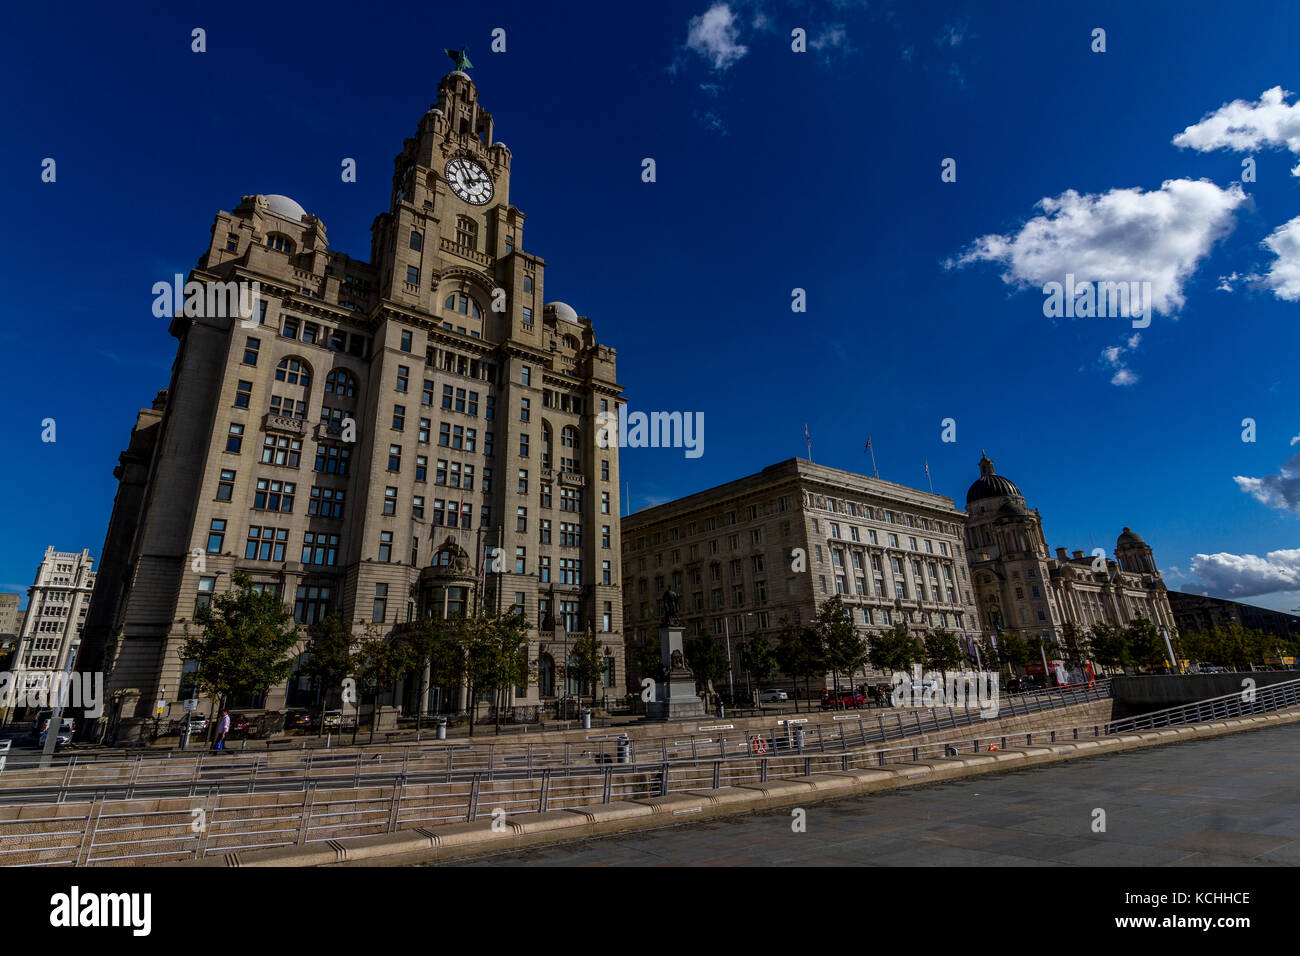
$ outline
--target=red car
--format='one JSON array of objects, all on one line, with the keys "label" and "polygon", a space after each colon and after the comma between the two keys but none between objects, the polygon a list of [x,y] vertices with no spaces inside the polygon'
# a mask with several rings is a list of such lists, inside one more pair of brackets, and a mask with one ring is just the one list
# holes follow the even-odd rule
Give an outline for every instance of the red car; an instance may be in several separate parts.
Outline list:
[{"label": "red car", "polygon": [[831,689],[823,689],[821,697],[821,706],[822,710],[863,708],[867,706],[865,698],[860,692],[850,689],[842,689],[837,693]]}]

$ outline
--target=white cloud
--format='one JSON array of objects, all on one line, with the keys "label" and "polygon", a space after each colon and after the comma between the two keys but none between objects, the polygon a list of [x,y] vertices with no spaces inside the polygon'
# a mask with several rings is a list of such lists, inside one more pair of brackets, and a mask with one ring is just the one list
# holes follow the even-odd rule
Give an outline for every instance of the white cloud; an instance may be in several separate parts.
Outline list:
[{"label": "white cloud", "polygon": [[701,15],[692,18],[689,22],[686,46],[710,62],[713,69],[719,71],[728,69],[747,54],[748,48],[739,42],[739,31],[736,21],[736,15],[727,3],[717,3]]},{"label": "white cloud", "polygon": [[1300,217],[1295,217],[1276,229],[1262,242],[1274,255],[1275,259],[1267,274],[1258,279],[1259,285],[1272,291],[1277,298],[1291,302],[1300,301]]},{"label": "white cloud", "polygon": [[1260,477],[1235,476],[1233,479],[1240,489],[1268,507],[1300,514],[1300,454],[1296,454],[1284,465],[1279,468],[1279,474]]},{"label": "white cloud", "polygon": [[1262,558],[1252,554],[1239,555],[1230,553],[1196,554],[1192,560],[1191,569],[1205,584],[1212,593],[1231,598],[1300,590],[1300,548],[1270,552]]},{"label": "white cloud", "polygon": [[[1221,149],[1247,152],[1266,147],[1282,147],[1300,156],[1300,103],[1288,104],[1285,100],[1293,94],[1277,86],[1264,92],[1256,102],[1235,100],[1206,115],[1201,121],[1188,127],[1173,138],[1173,145],[1205,152]],[[1291,174],[1300,176],[1300,165]]]},{"label": "white cloud", "polygon": [[1126,339],[1123,343],[1103,349],[1101,353],[1101,360],[1103,364],[1114,370],[1111,379],[1111,384],[1118,386],[1127,386],[1135,384],[1139,380],[1138,375],[1128,367],[1125,355],[1136,350],[1141,341],[1141,333],[1135,333]]},{"label": "white cloud", "polygon": [[809,41],[809,46],[816,50],[820,51],[828,47],[832,48],[844,46],[848,36],[842,23],[825,26],[817,37]]},{"label": "white cloud", "polygon": [[976,239],[964,253],[945,264],[949,269],[985,260],[1004,266],[1003,282],[1022,287],[1041,286],[1050,281],[1064,282],[1066,274],[1074,274],[1076,282],[1117,281],[1151,281],[1152,307],[1167,316],[1184,305],[1184,285],[1215,243],[1233,229],[1235,210],[1248,200],[1238,183],[1224,190],[1207,180],[1166,180],[1158,190],[1114,189],[1102,194],[1081,194],[1071,189],[1059,196],[1043,198],[1036,205],[1044,213],[1031,219],[1014,234],[989,234]]}]

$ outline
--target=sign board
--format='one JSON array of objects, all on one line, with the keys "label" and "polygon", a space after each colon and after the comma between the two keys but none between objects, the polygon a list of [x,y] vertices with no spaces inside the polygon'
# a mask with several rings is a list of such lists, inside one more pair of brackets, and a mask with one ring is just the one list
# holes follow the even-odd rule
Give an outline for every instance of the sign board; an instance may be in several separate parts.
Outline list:
[{"label": "sign board", "polygon": [[197,698],[192,698],[184,701],[184,712],[189,713],[196,711],[198,702]]},{"label": "sign board", "polygon": [[155,703],[155,714],[161,715],[166,710],[168,701],[163,700],[157,700]]},{"label": "sign board", "polygon": [[780,720],[776,721],[778,725],[795,724],[801,724],[809,722],[807,718],[789,718],[791,719]]},{"label": "sign board", "polygon": [[698,726],[696,730],[701,732],[728,729],[734,729],[734,724],[720,724],[718,725]]}]

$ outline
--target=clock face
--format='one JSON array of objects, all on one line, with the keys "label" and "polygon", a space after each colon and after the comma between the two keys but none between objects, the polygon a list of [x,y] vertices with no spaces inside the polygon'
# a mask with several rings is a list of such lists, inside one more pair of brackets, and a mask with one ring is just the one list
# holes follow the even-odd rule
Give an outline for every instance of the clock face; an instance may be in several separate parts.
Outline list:
[{"label": "clock face", "polygon": [[493,186],[491,178],[483,167],[474,161],[463,158],[457,158],[448,163],[445,172],[446,179],[454,194],[463,200],[474,205],[485,205],[493,196]]}]

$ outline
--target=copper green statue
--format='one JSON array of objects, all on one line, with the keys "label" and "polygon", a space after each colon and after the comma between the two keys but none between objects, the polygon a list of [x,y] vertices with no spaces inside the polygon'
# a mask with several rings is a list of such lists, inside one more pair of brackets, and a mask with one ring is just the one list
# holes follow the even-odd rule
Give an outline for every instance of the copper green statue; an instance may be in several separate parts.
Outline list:
[{"label": "copper green statue", "polygon": [[445,51],[450,58],[454,61],[456,65],[455,70],[463,72],[473,67],[466,53],[466,47],[462,47],[459,51],[450,48]]}]

